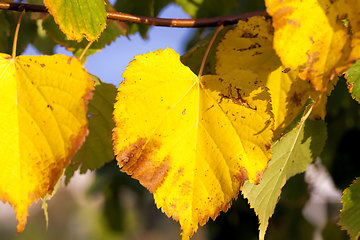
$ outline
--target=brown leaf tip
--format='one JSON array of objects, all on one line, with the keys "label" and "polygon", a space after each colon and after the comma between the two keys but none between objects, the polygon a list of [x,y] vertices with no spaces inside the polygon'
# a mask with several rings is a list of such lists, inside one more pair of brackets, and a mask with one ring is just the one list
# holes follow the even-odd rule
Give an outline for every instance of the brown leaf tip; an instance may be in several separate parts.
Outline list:
[{"label": "brown leaf tip", "polygon": [[136,179],[153,194],[162,183],[166,177],[168,173],[170,166],[170,162],[169,155],[160,161],[156,161],[154,157],[155,154],[160,147],[161,143],[153,139],[148,140],[145,138],[139,138],[137,141],[131,144],[126,148],[118,154],[117,159],[119,167],[122,167],[121,171],[125,172],[131,176]]}]

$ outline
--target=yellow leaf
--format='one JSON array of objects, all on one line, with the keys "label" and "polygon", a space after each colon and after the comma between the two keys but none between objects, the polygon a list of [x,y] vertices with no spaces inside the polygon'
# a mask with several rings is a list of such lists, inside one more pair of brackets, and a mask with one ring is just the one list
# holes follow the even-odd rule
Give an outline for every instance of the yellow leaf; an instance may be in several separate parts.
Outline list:
[{"label": "yellow leaf", "polygon": [[295,70],[291,70],[283,67],[279,58],[273,48],[273,29],[270,21],[263,17],[252,17],[246,22],[240,21],[234,30],[228,31],[223,40],[219,45],[217,51],[217,56],[216,72],[221,75],[227,73],[240,69],[253,71],[259,75],[256,81],[268,88],[271,95],[272,110],[275,119],[274,134],[275,139],[279,138],[284,129],[293,121],[309,97],[316,99],[319,94],[309,83],[296,77],[298,72]]},{"label": "yellow leaf", "polygon": [[91,96],[91,92],[93,83],[79,61],[70,57],[62,55],[46,56],[20,56],[13,59],[8,55],[0,53],[0,151],[1,155],[0,166],[0,200],[10,203],[14,208],[18,222],[17,231],[22,232],[25,226],[28,213],[27,208],[34,202],[48,194],[52,193],[54,187],[74,153],[79,149],[87,133],[86,109],[88,100]]},{"label": "yellow leaf", "polygon": [[113,133],[115,153],[121,170],[131,175],[154,194],[156,205],[170,217],[180,222],[183,233],[183,239],[188,239],[197,229],[199,224],[204,225],[210,217],[215,220],[220,211],[226,211],[237,196],[241,185],[246,180],[255,183],[259,181],[271,155],[270,145],[272,140],[273,117],[270,111],[270,97],[266,90],[256,83],[256,73],[240,70],[219,76],[203,76],[199,79],[190,69],[181,63],[179,55],[170,48],[137,56],[124,73],[125,80],[120,84],[114,111],[115,128]]},{"label": "yellow leaf", "polygon": [[[266,0],[267,11],[273,18],[273,24],[275,29],[274,38],[274,47],[285,67],[293,69],[299,68],[299,77],[304,80],[311,80],[316,90],[325,91],[329,81],[346,70],[355,59],[360,57],[360,47],[355,45],[359,40],[359,28],[360,15],[358,10],[360,7],[360,2],[356,0],[341,0],[337,1],[327,0],[294,0],[290,1],[272,0]],[[351,29],[346,28],[343,19],[347,20],[351,26],[354,25],[354,33],[350,34]],[[348,15],[346,11],[353,12],[348,19],[344,19]],[[308,13],[311,8],[311,14]]]}]

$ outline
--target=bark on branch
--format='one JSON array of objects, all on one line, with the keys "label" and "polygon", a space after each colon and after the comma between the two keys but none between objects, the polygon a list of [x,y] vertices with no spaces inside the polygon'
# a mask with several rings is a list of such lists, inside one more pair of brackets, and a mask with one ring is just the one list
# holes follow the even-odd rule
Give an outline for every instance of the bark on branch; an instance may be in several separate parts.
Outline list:
[{"label": "bark on branch", "polygon": [[[142,24],[147,25],[168,27],[191,28],[211,27],[215,27],[221,25],[227,25],[236,24],[240,20],[244,21],[248,18],[254,16],[269,16],[265,11],[259,11],[240,14],[227,16],[217,17],[211,18],[189,19],[179,19],[161,18],[142,16],[134,15],[126,13],[107,11],[107,18],[109,19],[116,20],[126,22]],[[23,3],[14,3],[0,2],[0,9],[16,11],[39,12],[48,13],[48,11],[44,5],[31,4]]]}]

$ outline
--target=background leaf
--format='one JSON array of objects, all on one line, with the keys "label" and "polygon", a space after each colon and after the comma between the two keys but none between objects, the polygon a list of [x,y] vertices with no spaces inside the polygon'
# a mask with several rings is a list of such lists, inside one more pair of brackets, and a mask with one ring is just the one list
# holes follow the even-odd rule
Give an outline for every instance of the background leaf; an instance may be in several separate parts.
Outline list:
[{"label": "background leaf", "polygon": [[222,16],[228,15],[238,10],[239,10],[239,5],[240,5],[238,0],[230,0],[226,1],[226,4],[220,1],[214,0],[175,0],[176,3],[182,7],[185,12],[189,14],[192,18],[202,18]]},{"label": "background leaf", "polygon": [[114,156],[112,146],[112,131],[115,125],[112,119],[113,106],[115,101],[116,89],[114,85],[101,82],[101,80],[92,75],[92,79],[95,83],[95,88],[93,98],[89,101],[87,114],[89,123],[89,134],[80,150],[75,154],[65,172],[66,178],[66,183],[68,183],[76,170],[80,167],[80,173],[85,173],[89,170],[94,170],[99,168],[108,162],[114,159]]},{"label": "background leaf", "polygon": [[347,83],[349,91],[354,99],[360,103],[360,61],[358,60],[352,67],[345,72],[345,76],[347,80]]},{"label": "background leaf", "polygon": [[[156,17],[164,7],[168,5],[172,0],[121,0],[117,0],[115,4],[114,3],[114,8],[118,11],[127,13],[137,15],[152,17]],[[144,38],[147,38],[147,33],[149,26],[140,24],[128,23],[129,29],[128,34],[133,34],[139,31],[140,35]]]},{"label": "background leaf", "polygon": [[360,178],[357,178],[344,192],[342,198],[343,208],[341,211],[339,224],[348,232],[351,237],[351,239],[355,240],[360,237]]},{"label": "background leaf", "polygon": [[326,130],[325,123],[321,121],[306,120],[310,112],[307,110],[298,125],[290,132],[285,135],[272,145],[273,156],[258,186],[246,181],[242,189],[243,196],[248,199],[250,205],[255,211],[258,216],[260,225],[259,230],[260,230],[259,237],[260,239],[264,239],[265,234],[268,224],[268,220],[272,215],[281,193],[281,189],[289,178],[304,171],[311,162],[320,154],[326,139]]},{"label": "background leaf", "polygon": [[[20,15],[20,13],[1,10],[0,13],[0,52],[10,54],[12,53],[13,42],[15,29]],[[29,43],[33,41],[36,37],[36,23],[31,19],[29,14],[25,14],[22,19],[18,41],[17,46],[17,50],[16,54],[19,55],[25,50]]]}]

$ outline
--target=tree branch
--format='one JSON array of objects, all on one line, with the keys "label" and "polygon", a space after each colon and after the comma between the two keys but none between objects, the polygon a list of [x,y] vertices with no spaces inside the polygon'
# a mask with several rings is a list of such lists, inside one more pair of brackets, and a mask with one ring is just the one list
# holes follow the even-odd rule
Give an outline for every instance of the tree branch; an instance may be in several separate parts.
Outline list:
[{"label": "tree branch", "polygon": [[[125,13],[108,11],[107,16],[108,19],[141,24],[147,25],[169,27],[190,28],[213,27],[221,25],[225,25],[236,24],[240,20],[246,21],[247,18],[254,16],[268,16],[267,11],[262,11],[252,12],[234,15],[210,18],[190,19],[179,19],[161,18],[133,15]],[[44,5],[31,4],[23,3],[14,3],[0,2],[0,9],[16,11],[20,12],[24,10],[28,12],[39,12],[48,13],[48,11]]]}]

